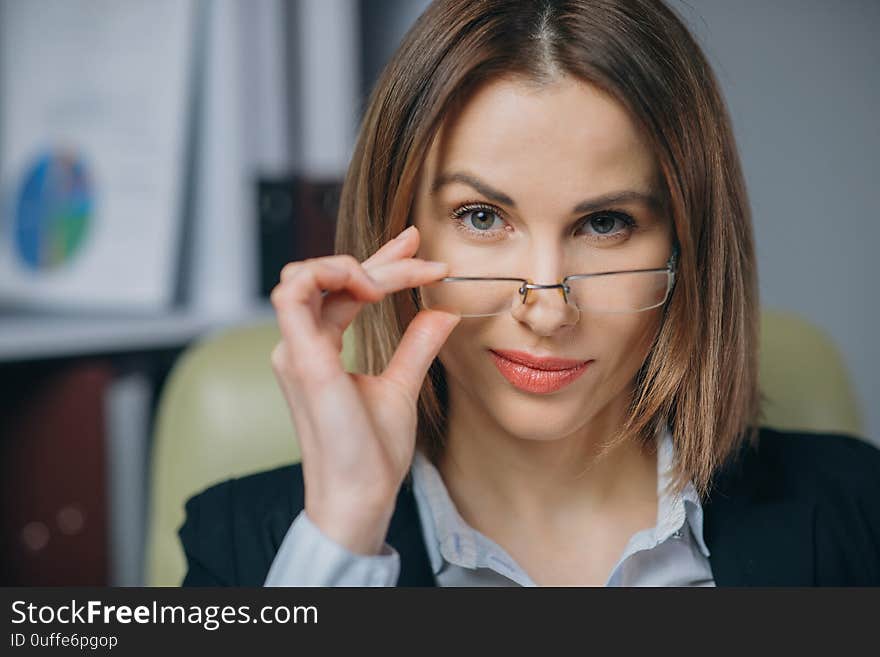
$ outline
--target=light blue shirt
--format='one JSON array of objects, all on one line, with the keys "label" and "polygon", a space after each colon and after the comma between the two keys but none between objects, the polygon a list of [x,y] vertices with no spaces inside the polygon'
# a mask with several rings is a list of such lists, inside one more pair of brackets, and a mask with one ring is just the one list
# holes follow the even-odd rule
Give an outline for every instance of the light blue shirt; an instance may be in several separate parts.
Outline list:
[{"label": "light blue shirt", "polygon": [[[659,437],[657,465],[658,512],[655,526],[633,534],[606,582],[606,586],[715,586],[703,537],[703,512],[698,495],[690,482],[680,494],[670,496],[664,487],[672,475],[673,441],[668,428]],[[415,497],[428,556],[438,586],[536,586],[529,576],[501,546],[466,523],[459,514],[437,468],[417,449],[411,469]],[[323,534],[303,510],[292,523],[272,563],[264,586],[395,586],[400,570],[400,555],[386,542],[380,555],[370,556],[353,553]]]}]

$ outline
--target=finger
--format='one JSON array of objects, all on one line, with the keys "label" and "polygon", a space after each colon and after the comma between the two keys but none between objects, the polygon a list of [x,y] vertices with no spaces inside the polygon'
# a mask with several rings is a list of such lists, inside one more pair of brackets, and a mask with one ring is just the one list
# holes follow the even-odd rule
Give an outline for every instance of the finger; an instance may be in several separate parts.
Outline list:
[{"label": "finger", "polygon": [[[362,264],[367,271],[372,272],[375,268],[397,261],[411,258],[418,250],[420,239],[419,231],[415,226],[411,226],[399,234],[396,238],[387,243]],[[336,295],[326,300],[324,305],[326,321],[344,331],[360,310],[363,304],[361,301],[353,299],[345,295]],[[325,297],[330,295],[324,293]]]},{"label": "finger", "polygon": [[[370,257],[361,264],[365,267],[382,264],[404,257],[410,257],[417,251],[419,243],[418,230],[413,226],[404,231],[394,239],[390,240]],[[353,257],[346,254],[337,255],[325,256],[287,263],[281,270],[279,280],[283,282],[289,279],[302,265],[319,260],[323,260],[336,263],[338,260]]]},{"label": "finger", "polygon": [[[370,269],[370,276],[383,291],[383,296],[390,293],[427,284],[443,277],[448,271],[448,265],[414,258],[406,258],[398,261],[376,266]],[[363,301],[346,297],[338,297],[324,303],[323,320],[341,332],[345,330],[363,306]]]},{"label": "finger", "polygon": [[424,310],[415,315],[405,332],[382,377],[398,384],[410,395],[410,400],[415,402],[418,398],[423,382],[430,366],[450,334],[460,320],[460,316],[436,310]]},{"label": "finger", "polygon": [[378,250],[371,256],[363,262],[363,265],[368,268],[372,266],[385,264],[404,257],[410,257],[417,251],[420,240],[420,235],[418,229],[414,226],[410,226],[402,232],[395,238],[389,241]]},{"label": "finger", "polygon": [[384,296],[379,287],[350,255],[348,260],[343,259],[334,264],[322,259],[303,264],[288,280],[275,287],[270,296],[273,305],[276,309],[280,328],[292,351],[296,351],[304,344],[308,345],[316,339],[321,331],[320,318],[322,301],[321,290],[337,291],[344,289],[354,298],[373,303]]},{"label": "finger", "polygon": [[369,275],[383,293],[387,294],[423,285],[440,279],[447,275],[449,268],[448,263],[437,261],[424,260],[419,258],[408,258],[372,268]]},{"label": "finger", "polygon": [[288,280],[294,284],[291,299],[300,303],[320,301],[322,294],[343,292],[364,301],[374,301],[381,297],[381,289],[356,259],[349,255],[327,257],[316,260],[309,265],[298,269]]},{"label": "finger", "polygon": [[280,275],[280,282],[285,282],[294,276],[305,267],[309,266],[314,263],[327,263],[345,268],[351,265],[359,264],[356,258],[349,254],[339,254],[333,255],[310,258],[304,260],[289,262],[282,269]]}]

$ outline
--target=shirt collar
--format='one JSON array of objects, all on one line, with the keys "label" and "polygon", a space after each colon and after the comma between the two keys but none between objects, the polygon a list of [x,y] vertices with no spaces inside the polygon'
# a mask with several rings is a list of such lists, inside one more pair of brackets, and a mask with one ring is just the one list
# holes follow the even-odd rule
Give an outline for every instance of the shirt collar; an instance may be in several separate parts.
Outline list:
[{"label": "shirt collar", "polygon": [[[458,512],[436,467],[420,450],[416,449],[411,469],[414,493],[422,521],[426,546],[434,575],[442,569],[444,560],[468,568],[489,567],[499,570],[514,570],[513,561],[500,547],[468,525]],[[651,548],[673,536],[681,538],[681,532],[689,531],[701,553],[707,558],[710,554],[703,537],[703,510],[698,493],[690,480],[679,494],[671,495],[666,488],[673,475],[674,447],[671,432],[667,426],[658,437],[657,476],[658,509],[656,526],[649,532]]]},{"label": "shirt collar", "polygon": [[657,543],[678,532],[686,530],[683,526],[686,520],[690,532],[703,556],[708,557],[710,553],[703,537],[703,510],[699,496],[690,479],[679,494],[672,495],[665,489],[673,478],[674,455],[674,441],[669,427],[665,425],[658,439],[657,470],[658,515],[655,530]]},{"label": "shirt collar", "polygon": [[469,568],[477,568],[477,532],[466,523],[457,510],[436,467],[421,451],[416,449],[412,466],[413,491],[422,519],[426,537],[426,545],[434,574],[440,573],[444,559]]}]

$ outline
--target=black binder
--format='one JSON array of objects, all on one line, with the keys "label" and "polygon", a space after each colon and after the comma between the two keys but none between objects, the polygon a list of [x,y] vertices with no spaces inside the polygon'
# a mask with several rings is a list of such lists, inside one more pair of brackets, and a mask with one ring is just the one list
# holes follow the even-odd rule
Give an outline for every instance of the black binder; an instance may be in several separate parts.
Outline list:
[{"label": "black binder", "polygon": [[287,262],[333,254],[336,223],[342,180],[316,180],[298,176],[258,180],[259,264],[260,295],[267,299],[279,280],[281,270]]}]

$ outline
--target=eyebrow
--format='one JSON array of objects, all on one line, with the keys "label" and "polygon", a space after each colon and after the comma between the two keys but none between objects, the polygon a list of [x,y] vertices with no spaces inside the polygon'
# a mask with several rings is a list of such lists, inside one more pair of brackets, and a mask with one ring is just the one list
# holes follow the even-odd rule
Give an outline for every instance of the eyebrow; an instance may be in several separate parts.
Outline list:
[{"label": "eyebrow", "polygon": [[[612,192],[579,202],[573,209],[572,213],[586,213],[601,209],[612,204],[631,202],[640,202],[657,211],[662,210],[662,203],[656,195],[634,190],[626,190],[624,191]],[[447,172],[438,175],[433,182],[430,194],[435,195],[443,186],[457,182],[465,184],[471,187],[494,202],[515,208],[516,204],[510,196],[492,187],[472,174],[461,172]]]}]

